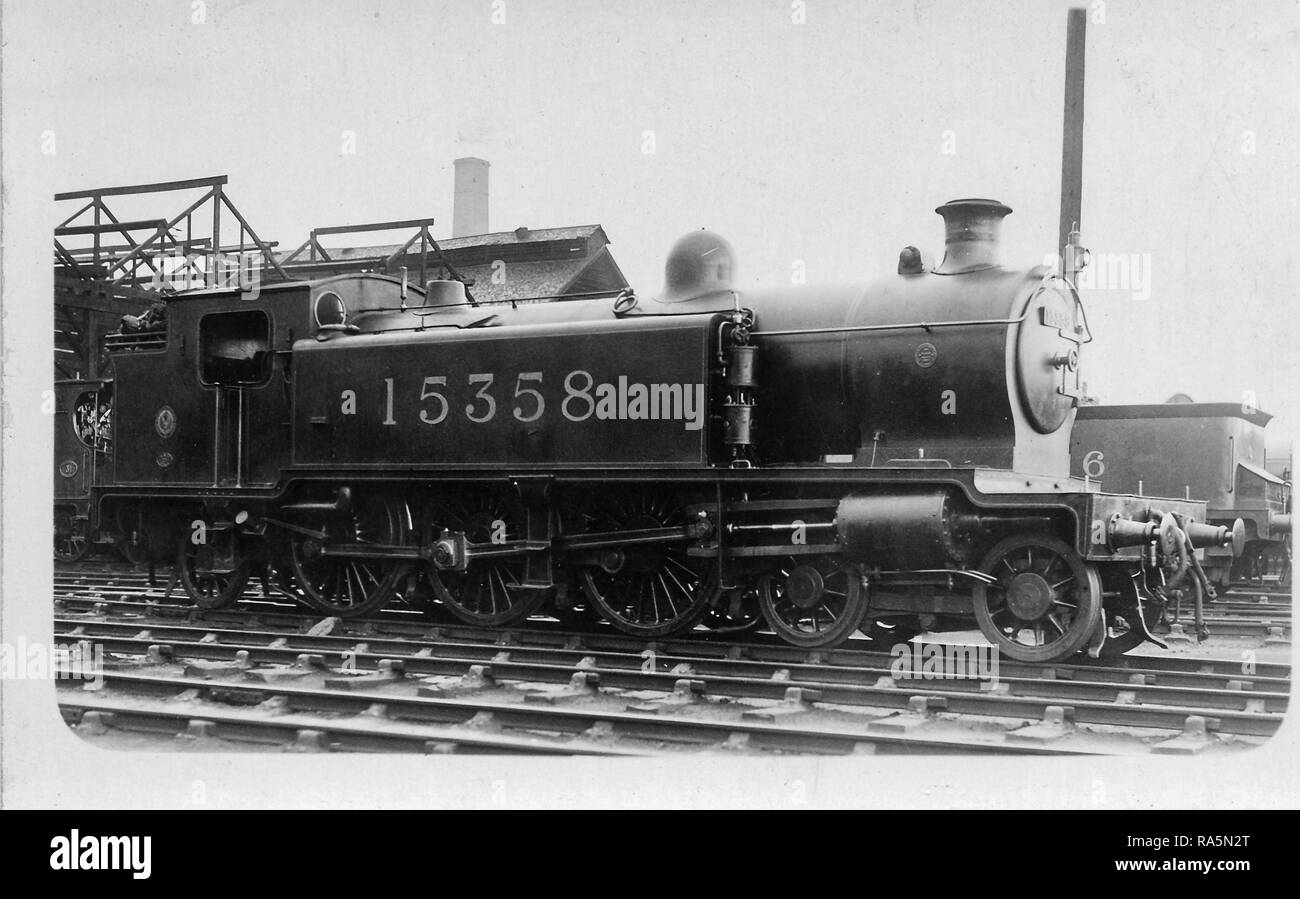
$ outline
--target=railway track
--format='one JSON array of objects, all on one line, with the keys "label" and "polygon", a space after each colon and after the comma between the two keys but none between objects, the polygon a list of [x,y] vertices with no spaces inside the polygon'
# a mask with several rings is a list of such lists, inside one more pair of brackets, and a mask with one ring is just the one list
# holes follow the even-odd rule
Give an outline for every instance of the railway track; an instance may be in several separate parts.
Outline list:
[{"label": "railway track", "polygon": [[[1273,644],[1290,641],[1292,620],[1292,598],[1289,592],[1260,590],[1242,585],[1205,604],[1205,622],[1211,633],[1218,636],[1241,637],[1262,637]],[[1179,621],[1185,629],[1192,630],[1193,612],[1185,606],[1180,610]]]},{"label": "railway track", "polygon": [[1253,617],[1260,616],[1277,617],[1290,620],[1292,604],[1290,595],[1267,594],[1253,595],[1230,594],[1228,598],[1222,598],[1209,603],[1207,609],[1216,615]]},{"label": "railway track", "polygon": [[991,752],[1094,753],[1229,751],[1258,743],[1276,730],[1288,705],[1290,666],[1180,657],[1130,658],[1112,665],[1086,660],[1044,668],[1000,660],[996,683],[897,676],[894,656],[863,640],[829,651],[802,651],[759,634],[730,635],[726,642],[693,635],[649,644],[598,626],[582,632],[543,619],[504,633],[433,622],[418,613],[395,609],[365,621],[322,620],[282,600],[252,591],[240,610],[208,612],[162,602],[160,588],[145,588],[143,576],[116,574],[111,585],[84,572],[58,578],[55,631],[59,643],[91,642],[108,654],[102,689],[90,691],[64,681],[60,703],[68,722],[93,737],[119,731],[150,734],[186,745],[210,745],[217,738],[302,749],[638,754],[725,749],[744,752]]}]

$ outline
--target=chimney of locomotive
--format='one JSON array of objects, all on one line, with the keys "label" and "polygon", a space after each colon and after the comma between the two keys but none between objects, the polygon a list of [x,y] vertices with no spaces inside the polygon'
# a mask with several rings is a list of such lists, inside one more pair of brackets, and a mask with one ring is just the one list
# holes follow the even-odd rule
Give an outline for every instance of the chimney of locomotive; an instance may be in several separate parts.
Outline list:
[{"label": "chimney of locomotive", "polygon": [[489,233],[488,194],[490,164],[484,159],[473,157],[465,157],[454,160],[454,197],[452,231],[454,237],[485,234]]},{"label": "chimney of locomotive", "polygon": [[934,271],[938,274],[958,274],[999,266],[998,247],[1002,219],[1012,212],[1011,208],[994,199],[955,199],[934,210],[944,218],[946,235],[944,260]]}]

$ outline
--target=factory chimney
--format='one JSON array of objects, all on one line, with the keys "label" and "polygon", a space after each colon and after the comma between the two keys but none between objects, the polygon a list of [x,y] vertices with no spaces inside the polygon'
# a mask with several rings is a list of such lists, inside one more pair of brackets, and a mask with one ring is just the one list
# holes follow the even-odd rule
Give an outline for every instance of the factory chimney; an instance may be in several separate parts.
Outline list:
[{"label": "factory chimney", "polygon": [[475,157],[465,157],[454,160],[455,176],[453,217],[453,237],[484,234],[489,232],[489,162]]}]

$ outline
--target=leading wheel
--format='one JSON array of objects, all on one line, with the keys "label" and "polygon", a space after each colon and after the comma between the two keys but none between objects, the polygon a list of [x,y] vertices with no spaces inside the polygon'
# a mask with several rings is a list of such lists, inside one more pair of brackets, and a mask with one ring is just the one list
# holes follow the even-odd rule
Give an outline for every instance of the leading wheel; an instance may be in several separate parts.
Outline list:
[{"label": "leading wheel", "polygon": [[787,643],[806,648],[831,647],[848,638],[861,624],[867,609],[866,595],[858,569],[838,556],[792,556],[785,559],[774,572],[759,579],[759,598],[762,614],[770,628]]},{"label": "leading wheel", "polygon": [[1053,537],[1038,535],[1017,535],[1002,541],[989,550],[979,569],[997,579],[995,584],[978,584],[973,591],[974,611],[981,633],[1005,655],[1020,662],[1043,663],[1064,660],[1082,648],[1101,624],[1102,598],[1101,580],[1095,568],[1085,563],[1067,544]]},{"label": "leading wheel", "polygon": [[211,610],[229,608],[241,598],[250,570],[249,560],[236,544],[233,548],[219,547],[209,543],[195,544],[188,531],[182,539],[178,556],[180,582],[186,594],[197,607]]},{"label": "leading wheel", "polygon": [[357,617],[379,609],[395,595],[394,588],[408,567],[402,560],[331,554],[330,549],[364,551],[367,544],[390,546],[401,545],[409,532],[404,505],[373,495],[362,495],[354,501],[347,512],[333,514],[312,523],[321,533],[318,537],[295,533],[291,540],[291,555],[294,578],[307,604],[323,614],[340,617]]}]

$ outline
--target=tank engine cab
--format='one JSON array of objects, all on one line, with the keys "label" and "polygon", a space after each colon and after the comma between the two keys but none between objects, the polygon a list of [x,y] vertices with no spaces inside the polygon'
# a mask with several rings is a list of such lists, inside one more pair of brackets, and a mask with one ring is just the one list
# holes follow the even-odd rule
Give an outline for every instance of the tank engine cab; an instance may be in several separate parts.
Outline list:
[{"label": "tank engine cab", "polygon": [[117,455],[116,482],[165,490],[184,486],[212,488],[270,488],[277,484],[288,459],[293,344],[301,338],[324,337],[338,329],[355,329],[353,322],[379,309],[400,306],[404,294],[422,296],[421,289],[405,291],[400,280],[363,274],[318,281],[263,285],[251,292],[234,289],[197,290],[171,297],[164,332],[125,333],[108,338],[118,398],[116,414],[121,432],[136,435],[139,442]]},{"label": "tank engine cab", "polygon": [[100,470],[106,472],[93,518],[112,523],[124,518],[156,558],[171,560],[179,536],[195,518],[213,522],[211,547],[221,552],[230,502],[266,500],[278,494],[290,456],[292,348],[296,340],[323,336],[374,309],[400,306],[405,295],[423,296],[423,291],[386,276],[361,275],[306,282],[259,284],[253,289],[203,289],[167,297],[166,312],[146,327],[125,323],[121,331],[104,339],[112,374],[112,426],[119,439],[102,447]]}]

